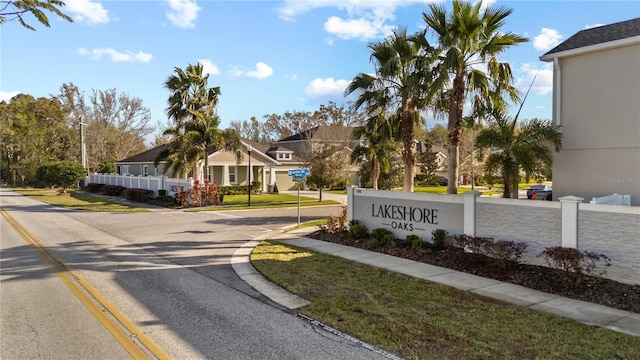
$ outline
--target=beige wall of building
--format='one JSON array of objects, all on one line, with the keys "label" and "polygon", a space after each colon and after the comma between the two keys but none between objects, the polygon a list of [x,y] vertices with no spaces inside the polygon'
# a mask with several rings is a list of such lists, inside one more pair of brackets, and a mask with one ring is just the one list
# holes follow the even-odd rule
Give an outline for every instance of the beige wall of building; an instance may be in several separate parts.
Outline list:
[{"label": "beige wall of building", "polygon": [[554,92],[560,83],[561,92],[560,97],[554,96],[554,109],[560,108],[560,112],[554,111],[554,121],[563,127],[563,147],[555,157],[553,171],[554,198],[570,195],[582,197],[588,202],[594,197],[610,195],[614,193],[631,195],[632,205],[640,205],[640,43],[621,47],[583,53],[577,55],[559,58],[559,72],[555,64],[554,79]]}]

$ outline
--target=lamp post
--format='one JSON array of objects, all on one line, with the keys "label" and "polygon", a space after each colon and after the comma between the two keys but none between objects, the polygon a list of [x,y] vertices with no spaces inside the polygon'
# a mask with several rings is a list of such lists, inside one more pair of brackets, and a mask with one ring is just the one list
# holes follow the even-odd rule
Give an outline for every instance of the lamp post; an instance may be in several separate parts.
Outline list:
[{"label": "lamp post", "polygon": [[249,145],[247,149],[248,153],[248,181],[247,179],[248,187],[248,205],[250,208],[251,204],[251,186],[252,188],[251,179],[251,154],[252,150],[250,146]]}]

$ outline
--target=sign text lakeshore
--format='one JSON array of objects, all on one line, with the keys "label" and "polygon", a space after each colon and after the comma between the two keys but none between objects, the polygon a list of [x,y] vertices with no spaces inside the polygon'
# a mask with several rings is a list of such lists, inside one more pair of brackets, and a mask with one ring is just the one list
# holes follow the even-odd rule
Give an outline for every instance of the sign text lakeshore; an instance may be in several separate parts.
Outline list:
[{"label": "sign text lakeshore", "polygon": [[433,209],[421,207],[416,207],[400,205],[382,204],[371,203],[371,216],[375,218],[380,218],[393,220],[390,224],[392,228],[410,231],[414,231],[414,223],[421,223],[434,225],[438,225],[438,209]]}]

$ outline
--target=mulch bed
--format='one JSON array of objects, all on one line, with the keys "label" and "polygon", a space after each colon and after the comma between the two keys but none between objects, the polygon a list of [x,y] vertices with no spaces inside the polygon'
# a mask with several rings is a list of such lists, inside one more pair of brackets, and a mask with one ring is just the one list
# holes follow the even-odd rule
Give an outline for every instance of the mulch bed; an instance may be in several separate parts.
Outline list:
[{"label": "mulch bed", "polygon": [[366,239],[355,240],[349,238],[347,232],[330,233],[320,230],[306,236],[316,239],[369,250],[473,274],[480,276],[527,287],[533,289],[561,296],[585,301],[640,314],[640,285],[633,285],[619,282],[609,279],[591,276],[581,276],[575,273],[564,271],[543,266],[524,264],[492,258],[480,254],[468,253],[459,248],[448,247],[441,251],[431,250],[421,253],[409,248],[400,246],[369,249],[364,245]]}]

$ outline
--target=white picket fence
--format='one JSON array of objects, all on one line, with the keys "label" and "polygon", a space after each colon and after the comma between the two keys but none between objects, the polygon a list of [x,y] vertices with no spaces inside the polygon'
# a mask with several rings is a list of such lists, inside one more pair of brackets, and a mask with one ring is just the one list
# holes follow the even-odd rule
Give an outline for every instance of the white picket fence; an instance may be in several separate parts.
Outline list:
[{"label": "white picket fence", "polygon": [[95,173],[87,176],[85,180],[85,184],[94,183],[109,185],[118,185],[127,188],[135,188],[151,190],[157,196],[159,190],[165,190],[168,196],[175,196],[178,191],[187,191],[193,183],[193,178],[184,179],[170,178],[163,176],[133,176],[109,174],[99,174]]},{"label": "white picket fence", "polygon": [[594,198],[590,201],[591,204],[612,205],[618,205],[631,206],[631,195],[620,195],[614,192],[614,194],[602,197]]}]

